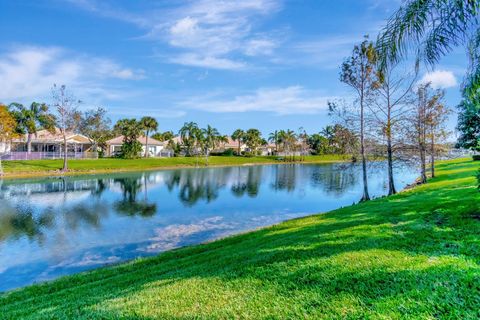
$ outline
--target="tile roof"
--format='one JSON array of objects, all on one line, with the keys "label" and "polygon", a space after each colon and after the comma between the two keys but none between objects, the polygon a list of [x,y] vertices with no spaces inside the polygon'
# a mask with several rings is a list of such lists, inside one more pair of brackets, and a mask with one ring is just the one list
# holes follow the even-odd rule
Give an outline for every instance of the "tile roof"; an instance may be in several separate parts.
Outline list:
[{"label": "tile roof", "polygon": [[[119,136],[107,141],[106,144],[111,145],[119,145],[123,144],[123,140],[124,136],[122,135],[120,136]],[[162,146],[166,144],[166,143],[159,141],[150,137],[149,136],[148,141],[149,146],[153,146],[157,145],[158,146]],[[146,145],[146,138],[145,136],[141,136],[136,139],[143,145]]]}]

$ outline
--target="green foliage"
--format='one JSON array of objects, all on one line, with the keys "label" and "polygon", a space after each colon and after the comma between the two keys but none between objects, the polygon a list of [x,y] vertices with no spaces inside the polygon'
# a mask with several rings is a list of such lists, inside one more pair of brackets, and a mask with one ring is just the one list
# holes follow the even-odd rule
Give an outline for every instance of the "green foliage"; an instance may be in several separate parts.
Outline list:
[{"label": "green foliage", "polygon": [[43,129],[49,130],[53,132],[55,128],[55,123],[56,119],[54,115],[49,112],[49,108],[45,103],[41,103],[33,102],[28,108],[19,103],[12,103],[9,105],[9,109],[12,115],[15,119],[17,123],[16,132],[19,134],[27,134],[27,133],[31,135],[36,134],[38,130]]},{"label": "green foliage", "polygon": [[469,43],[472,38],[471,30],[475,30],[478,26],[478,14],[480,7],[480,1],[476,0],[465,1],[447,0],[407,0],[390,19],[378,37],[377,45],[382,61],[389,62],[397,62],[406,55],[412,47],[423,60],[430,64],[434,64],[444,55],[449,52],[456,46]]},{"label": "green foliage", "polygon": [[314,154],[354,154],[358,148],[359,141],[354,133],[341,125],[337,124],[333,126],[327,126],[319,133],[309,136],[307,142],[310,148]]},{"label": "green foliage", "polygon": [[480,105],[475,105],[468,97],[464,97],[464,98],[458,107],[459,111],[458,116],[458,121],[457,128],[460,134],[460,135],[457,141],[457,147],[476,150],[480,150]]},{"label": "green foliage", "polygon": [[171,131],[166,131],[164,132],[158,132],[152,135],[151,137],[156,140],[159,141],[163,142],[164,141],[168,141],[172,140],[175,136],[173,132]]},{"label": "green foliage", "polygon": [[[128,171],[134,171],[148,169],[159,169],[171,167],[192,167],[197,165],[197,159],[189,157],[176,157],[174,158],[158,158],[136,159],[119,159],[111,158],[91,160],[70,160],[70,165],[71,173],[109,172]],[[52,175],[61,167],[61,160],[29,160],[27,161],[11,161],[5,162],[5,173],[9,176],[15,176]],[[210,157],[209,162],[212,165],[220,165],[218,166],[234,165],[279,163],[275,157],[267,156],[248,158],[236,156],[234,157],[225,157]],[[345,157],[337,155],[323,155],[321,156],[307,156],[305,161],[311,163],[327,163],[343,161],[349,161]],[[200,164],[205,164],[203,159],[199,159]]]},{"label": "green foliage", "polygon": [[107,146],[105,142],[114,137],[110,129],[111,121],[106,115],[107,111],[100,107],[96,109],[92,109],[84,112],[80,126],[79,131],[84,135],[88,137],[93,144],[93,150],[100,148],[102,155]]},{"label": "green foliage", "polygon": [[197,123],[193,122],[186,122],[179,131],[179,134],[182,140],[183,147],[185,148],[186,154],[188,156],[192,156],[196,151],[199,147],[199,143],[201,132],[200,128],[198,127]]},{"label": "green foliage", "polygon": [[480,161],[480,155],[473,155],[472,157],[474,161]]},{"label": "green foliage", "polygon": [[262,143],[262,139],[260,131],[257,129],[252,129],[254,128],[250,129],[249,129],[245,132],[244,141],[247,146],[250,150],[250,153],[255,154],[256,154],[257,149]]},{"label": "green foliage", "polygon": [[142,135],[144,128],[143,124],[135,119],[120,119],[115,125],[114,130],[121,133],[123,136],[123,142],[121,150],[120,157],[127,159],[134,159],[139,157],[142,150],[142,146],[138,139]]},{"label": "green foliage", "polygon": [[427,184],[399,194],[309,217],[291,220],[271,227],[196,246],[178,249],[158,255],[63,278],[59,280],[14,291],[0,296],[0,313],[3,319],[188,319],[192,318],[207,319],[427,319],[478,319],[480,299],[480,222],[478,217],[480,193],[476,191],[476,182],[473,176],[479,167],[479,163],[463,160],[440,163],[438,176]]},{"label": "green foliage", "polygon": [[140,157],[140,153],[142,152],[142,145],[139,141],[133,140],[135,141],[124,142],[122,145],[121,150],[120,157],[126,159],[135,159]]}]

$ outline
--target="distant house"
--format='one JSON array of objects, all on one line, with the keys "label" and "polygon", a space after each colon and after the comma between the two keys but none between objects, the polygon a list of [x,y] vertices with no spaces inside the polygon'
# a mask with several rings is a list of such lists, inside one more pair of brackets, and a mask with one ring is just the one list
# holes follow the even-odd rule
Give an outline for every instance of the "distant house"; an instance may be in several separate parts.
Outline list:
[{"label": "distant house", "polygon": [[[59,152],[63,151],[64,138],[60,130],[57,127],[53,133],[46,130],[41,130],[39,131],[31,137],[31,152]],[[67,139],[68,152],[80,153],[92,151],[92,144],[87,136],[71,132],[66,132],[66,141]],[[27,152],[27,145],[28,135],[26,134],[19,138],[11,140],[10,146],[3,146],[11,150],[8,151],[17,152]]]},{"label": "distant house", "polygon": [[[230,137],[227,137],[228,141],[223,143],[220,143],[218,147],[216,148],[221,152],[229,149],[233,149],[234,151],[238,151],[239,145],[238,141],[234,140]],[[240,144],[240,152],[243,152],[248,150],[248,148],[246,144],[242,142]]]},{"label": "distant house", "polygon": [[[154,157],[169,156],[173,155],[172,151],[166,148],[168,142],[162,142],[152,138],[148,138],[148,142],[149,156]],[[124,138],[124,136],[118,136],[106,142],[107,148],[107,156],[113,156],[118,155],[121,151],[122,146]],[[136,140],[141,143],[142,147],[142,155],[146,154],[145,153],[146,147],[146,136],[141,136]]]}]

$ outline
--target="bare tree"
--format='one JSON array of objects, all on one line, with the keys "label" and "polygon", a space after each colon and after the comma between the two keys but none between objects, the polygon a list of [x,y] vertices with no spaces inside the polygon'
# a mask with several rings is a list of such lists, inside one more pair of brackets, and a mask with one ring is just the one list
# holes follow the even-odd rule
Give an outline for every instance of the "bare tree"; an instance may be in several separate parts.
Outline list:
[{"label": "bare tree", "polygon": [[53,106],[56,111],[57,126],[63,138],[63,144],[64,158],[62,172],[68,171],[68,153],[67,132],[73,132],[78,128],[81,122],[81,113],[76,110],[80,102],[80,101],[75,99],[73,95],[67,90],[65,85],[58,86],[54,83],[52,90]]},{"label": "bare tree", "polygon": [[360,152],[362,160],[363,188],[363,193],[361,201],[366,201],[370,200],[368,188],[367,167],[367,159],[365,147],[365,130],[367,106],[369,97],[373,90],[373,86],[375,75],[375,70],[376,52],[373,43],[366,38],[360,45],[355,45],[351,56],[347,58],[343,64],[340,76],[340,80],[352,88],[357,96],[356,103],[360,113],[359,122]]},{"label": "bare tree", "polygon": [[450,111],[445,105],[443,101],[444,95],[444,91],[440,90],[433,95],[428,105],[427,116],[427,137],[430,141],[429,140],[429,145],[431,177],[435,177],[435,157],[439,150],[438,150],[437,146],[438,142],[444,140],[448,136],[448,132],[445,130],[444,126],[448,118]]},{"label": "bare tree", "polygon": [[[442,126],[446,119],[447,111],[443,104],[442,100],[444,95],[443,91],[438,90],[433,93],[430,86],[430,82],[426,84],[420,84],[416,90],[416,94],[415,109],[412,115],[413,131],[413,136],[415,140],[420,159],[420,183],[427,183],[427,151],[430,151],[432,170],[434,176],[434,171],[435,137],[440,135]],[[427,140],[430,136],[430,140],[429,147]]]},{"label": "bare tree", "polygon": [[393,171],[394,164],[393,164],[397,149],[404,145],[403,141],[404,135],[402,134],[406,120],[411,109],[411,95],[412,89],[417,81],[418,71],[418,64],[414,67],[415,72],[404,72],[404,70],[399,70],[398,65],[390,64],[377,73],[377,79],[375,84],[376,90],[374,109],[372,113],[381,130],[381,134],[385,137],[385,149],[387,157],[388,179],[388,195],[396,194]]}]

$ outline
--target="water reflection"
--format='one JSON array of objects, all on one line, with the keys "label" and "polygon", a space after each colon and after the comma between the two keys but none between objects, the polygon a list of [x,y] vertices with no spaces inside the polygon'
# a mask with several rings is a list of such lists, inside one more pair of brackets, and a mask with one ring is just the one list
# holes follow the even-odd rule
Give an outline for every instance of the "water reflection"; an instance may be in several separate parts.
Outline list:
[{"label": "water reflection", "polygon": [[[0,291],[99,266],[104,264],[156,253],[176,247],[197,243],[307,214],[330,210],[357,201],[361,194],[359,166],[354,164],[336,165],[284,165],[189,169],[139,173],[130,173],[95,176],[3,181],[0,186]],[[384,168],[378,168],[370,177],[372,193],[378,196],[385,193]],[[415,178],[415,173],[402,169],[400,188]]]},{"label": "water reflection", "polygon": [[[122,191],[122,199],[114,204],[117,213],[124,215],[131,216],[138,215],[144,217],[152,217],[156,212],[157,208],[156,203],[148,202],[147,193],[147,175],[145,174],[142,178],[132,177],[113,179],[114,183],[118,184]],[[144,199],[138,199],[138,194],[144,187]]]}]

